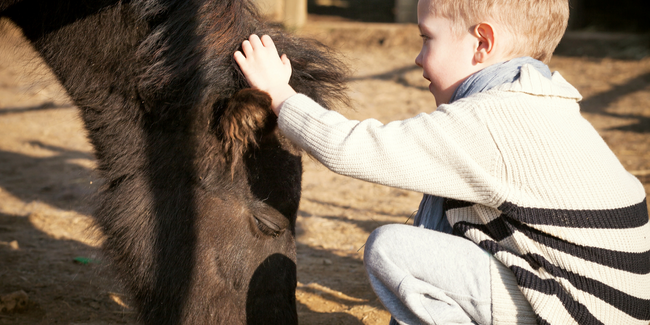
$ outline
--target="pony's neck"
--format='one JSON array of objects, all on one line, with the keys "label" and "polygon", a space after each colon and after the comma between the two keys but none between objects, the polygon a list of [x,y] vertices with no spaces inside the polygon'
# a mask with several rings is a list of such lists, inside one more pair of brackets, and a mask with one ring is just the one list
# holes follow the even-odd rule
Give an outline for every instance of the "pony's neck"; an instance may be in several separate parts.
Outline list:
[{"label": "pony's neck", "polygon": [[78,106],[92,107],[97,104],[93,101],[104,100],[109,94],[109,90],[126,92],[129,87],[127,80],[132,79],[136,73],[133,62],[139,41],[143,39],[147,26],[139,26],[132,9],[128,4],[119,4],[118,0],[108,1],[76,1],[64,2],[45,0],[26,0],[16,4],[3,13],[22,29],[24,35],[31,43],[44,60]]}]

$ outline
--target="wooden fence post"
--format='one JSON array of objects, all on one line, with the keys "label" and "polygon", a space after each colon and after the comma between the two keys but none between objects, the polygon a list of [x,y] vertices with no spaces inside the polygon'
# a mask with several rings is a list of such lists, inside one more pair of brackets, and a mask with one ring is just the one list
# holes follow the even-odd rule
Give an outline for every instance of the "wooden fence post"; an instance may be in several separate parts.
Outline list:
[{"label": "wooden fence post", "polygon": [[254,2],[258,8],[261,15],[266,19],[273,21],[279,22],[283,20],[284,14],[284,0],[254,0]]},{"label": "wooden fence post", "polygon": [[284,0],[284,18],[283,22],[285,27],[290,30],[300,29],[306,23],[307,19],[307,0]]},{"label": "wooden fence post", "polygon": [[307,0],[254,0],[262,16],[271,21],[280,22],[289,30],[293,30],[301,28],[307,22]]}]

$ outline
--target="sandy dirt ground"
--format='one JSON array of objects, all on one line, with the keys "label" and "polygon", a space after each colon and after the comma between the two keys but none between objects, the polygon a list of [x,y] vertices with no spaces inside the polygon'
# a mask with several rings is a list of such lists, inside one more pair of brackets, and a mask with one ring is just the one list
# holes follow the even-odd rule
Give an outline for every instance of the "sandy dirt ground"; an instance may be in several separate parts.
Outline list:
[{"label": "sandy dirt ground", "polygon": [[[98,249],[102,238],[92,227],[92,203],[96,180],[92,150],[75,107],[41,61],[23,41],[19,32],[7,26],[0,29],[0,296],[0,324],[135,324],[135,314],[126,295],[115,279]],[[389,316],[370,288],[363,267],[363,246],[368,235],[379,226],[391,223],[408,223],[420,200],[421,194],[370,184],[336,175],[309,158],[304,157],[303,196],[297,221],[298,281],[297,299],[300,324],[387,324]],[[640,179],[650,194],[650,59],[645,48],[627,45],[590,54],[583,49],[593,36],[575,35],[576,45],[562,44],[566,51],[555,56],[550,65],[578,88],[584,97],[582,113],[597,129],[628,170]],[[354,71],[349,83],[352,108],[341,107],[341,112],[352,119],[376,118],[383,122],[404,118],[435,110],[434,101],[414,61],[420,45],[417,29],[414,25],[390,25],[312,20],[301,33],[317,38],[340,51]],[[605,45],[611,37],[595,37]]]}]

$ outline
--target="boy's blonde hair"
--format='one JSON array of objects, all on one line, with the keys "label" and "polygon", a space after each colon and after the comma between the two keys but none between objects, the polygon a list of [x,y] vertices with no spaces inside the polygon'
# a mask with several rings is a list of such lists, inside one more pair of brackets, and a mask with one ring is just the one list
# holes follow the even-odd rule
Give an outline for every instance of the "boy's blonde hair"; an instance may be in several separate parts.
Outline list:
[{"label": "boy's blonde hair", "polygon": [[520,56],[529,56],[546,63],[550,60],[553,52],[560,41],[567,27],[569,15],[569,0],[430,0],[430,6],[431,14],[452,20],[454,31],[459,34],[467,31],[478,23],[487,22],[491,19],[507,28],[512,36],[513,46],[510,54]]}]

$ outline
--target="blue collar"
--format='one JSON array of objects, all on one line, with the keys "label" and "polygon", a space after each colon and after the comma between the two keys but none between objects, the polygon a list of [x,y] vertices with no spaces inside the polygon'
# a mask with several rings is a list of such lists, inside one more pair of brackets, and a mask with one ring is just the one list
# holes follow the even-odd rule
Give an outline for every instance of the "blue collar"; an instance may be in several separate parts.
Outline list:
[{"label": "blue collar", "polygon": [[450,103],[460,99],[468,97],[476,93],[486,91],[500,85],[507,83],[511,83],[519,79],[521,67],[526,64],[530,64],[544,76],[551,80],[551,72],[547,65],[538,60],[528,57],[520,57],[511,60],[494,64],[475,73],[466,79],[455,91],[450,101]]}]

